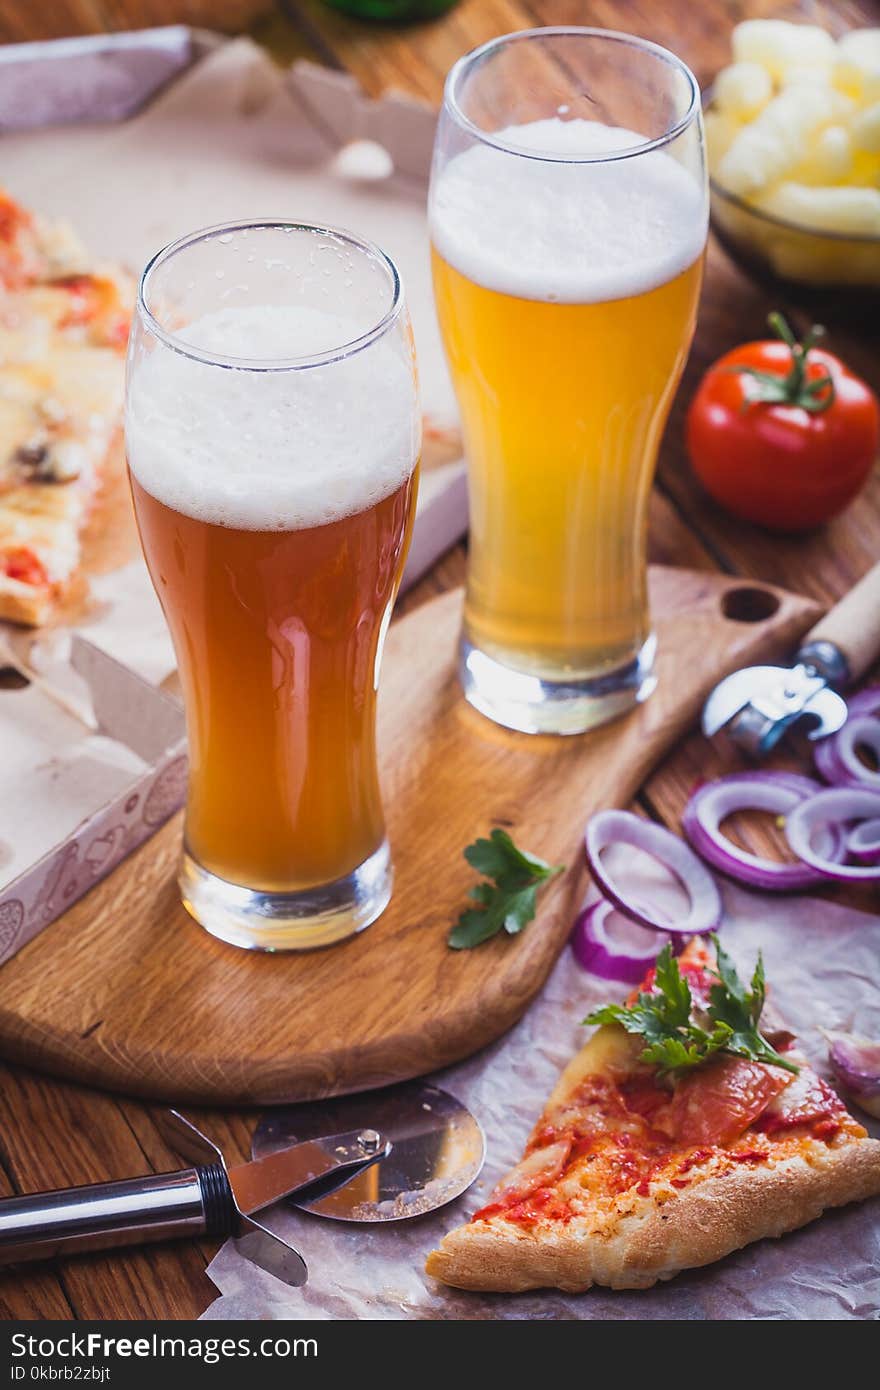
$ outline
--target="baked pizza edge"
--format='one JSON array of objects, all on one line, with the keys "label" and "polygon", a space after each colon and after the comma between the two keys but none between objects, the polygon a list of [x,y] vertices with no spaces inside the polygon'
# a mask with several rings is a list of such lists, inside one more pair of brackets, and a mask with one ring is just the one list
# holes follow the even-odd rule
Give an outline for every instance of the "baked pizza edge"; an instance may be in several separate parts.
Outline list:
[{"label": "baked pizza edge", "polygon": [[554,1288],[577,1294],[597,1284],[619,1290],[648,1288],[687,1269],[712,1263],[752,1242],[782,1235],[807,1224],[829,1209],[880,1194],[880,1139],[853,1137],[834,1147],[812,1140],[802,1152],[761,1168],[742,1168],[698,1181],[661,1204],[646,1196],[636,1211],[623,1217],[612,1235],[595,1235],[586,1219],[573,1218],[563,1225],[543,1224],[527,1230],[496,1215],[452,1230],[429,1256],[425,1267],[428,1274],[453,1287],[476,1291],[513,1293],[539,1288]]}]

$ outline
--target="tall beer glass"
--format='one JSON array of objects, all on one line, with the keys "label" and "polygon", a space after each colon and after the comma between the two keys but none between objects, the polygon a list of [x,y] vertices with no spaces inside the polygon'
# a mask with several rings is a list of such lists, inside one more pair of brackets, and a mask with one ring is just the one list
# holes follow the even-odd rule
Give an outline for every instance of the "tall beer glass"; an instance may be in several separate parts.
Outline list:
[{"label": "tall beer glass", "polygon": [[342,232],[302,224],[258,223],[213,228],[187,237],[161,251],[143,272],[128,365],[126,439],[132,491],[144,554],[174,641],[186,710],[189,751],[189,784],[180,883],[185,907],[211,933],[236,945],[270,950],[306,948],[335,942],[369,925],[388,904],[392,877],[377,771],[375,732],[377,686],[383,641],[408,547],[414,505],[420,425],[412,338],[398,274],[383,252]]},{"label": "tall beer glass", "polygon": [[646,510],[659,443],[694,330],[707,226],[707,197],[699,92],[693,75],[675,56],[653,44],[612,31],[547,27],[500,37],[461,59],[449,73],[435,149],[429,205],[435,296],[445,348],[459,403],[468,462],[471,516],[469,571],[459,667],[465,695],[481,712],[505,726],[528,732],[578,733],[621,714],[652,691],[654,646],[646,593]]}]

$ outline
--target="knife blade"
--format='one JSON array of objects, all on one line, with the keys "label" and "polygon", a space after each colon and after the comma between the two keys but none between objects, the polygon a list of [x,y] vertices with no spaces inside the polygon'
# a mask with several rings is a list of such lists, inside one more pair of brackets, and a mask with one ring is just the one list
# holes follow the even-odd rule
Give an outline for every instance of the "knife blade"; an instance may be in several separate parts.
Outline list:
[{"label": "knife blade", "polygon": [[244,1235],[256,1230],[286,1245],[285,1239],[268,1232],[252,1217],[287,1196],[302,1192],[308,1197],[323,1195],[391,1153],[391,1144],[375,1130],[365,1129],[313,1139],[228,1170],[219,1150],[180,1116],[176,1116],[192,1138],[191,1150],[210,1160],[195,1167],[174,1172],[0,1199],[0,1266],[59,1255],[186,1236]]},{"label": "knife blade", "polygon": [[[350,1180],[355,1174],[372,1165],[390,1151],[390,1146],[375,1130],[360,1130],[302,1142],[252,1161],[228,1168],[227,1174],[237,1209],[244,1215],[250,1215],[302,1189],[310,1200],[312,1184],[322,1184],[318,1189],[322,1194]],[[323,1181],[332,1176],[332,1186],[327,1186]]]}]

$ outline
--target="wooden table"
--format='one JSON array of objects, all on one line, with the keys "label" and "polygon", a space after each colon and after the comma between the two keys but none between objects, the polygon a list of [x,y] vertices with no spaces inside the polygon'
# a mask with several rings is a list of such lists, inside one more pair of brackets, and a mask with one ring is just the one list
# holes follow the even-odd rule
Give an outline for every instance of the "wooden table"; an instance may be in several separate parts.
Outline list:
[{"label": "wooden table", "polygon": [[[407,27],[371,26],[350,21],[314,0],[290,0],[282,9],[262,0],[123,0],[111,7],[99,0],[59,0],[51,6],[22,6],[15,0],[0,0],[0,40],[10,42],[182,21],[235,32],[248,27],[286,60],[301,52],[352,71],[371,95],[393,86],[437,103],[446,70],[461,53],[494,35],[514,29],[554,23],[584,23],[628,30],[674,48],[706,83],[728,58],[730,25],[746,15],[779,14],[781,7],[765,0],[704,0],[700,5],[672,0],[466,0],[439,22]],[[667,432],[651,514],[651,558],[776,582],[828,602],[843,594],[880,554],[880,474],[876,473],[858,501],[830,527],[802,539],[781,540],[724,516],[701,493],[690,474],[682,444],[682,411],[704,366],[734,342],[762,334],[770,300],[714,247],[692,360]],[[158,1171],[177,1166],[154,1126],[151,1107],[0,1065],[0,1193],[11,1193]],[[83,1258],[0,1278],[0,1314],[6,1318],[193,1318],[202,1312],[216,1293],[203,1270],[214,1249],[205,1242]],[[675,825],[693,781],[725,770],[724,757],[694,734],[649,781],[638,798],[642,809]],[[880,386],[880,366],[868,340],[831,321],[832,346],[876,386]],[[400,606],[406,610],[463,579],[464,547],[456,547]],[[253,1116],[211,1114],[200,1116],[209,1132],[233,1155],[245,1155]],[[830,27],[880,22],[879,0],[803,6],[811,19],[824,9]],[[761,831],[748,829],[743,840],[760,848]],[[865,892],[848,900],[870,906]]]}]

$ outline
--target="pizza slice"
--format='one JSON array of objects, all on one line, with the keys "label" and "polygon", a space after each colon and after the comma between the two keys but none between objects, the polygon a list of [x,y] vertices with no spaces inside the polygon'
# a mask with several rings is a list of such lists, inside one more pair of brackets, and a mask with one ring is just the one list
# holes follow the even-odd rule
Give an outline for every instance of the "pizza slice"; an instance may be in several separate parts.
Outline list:
[{"label": "pizza slice", "polygon": [[590,1018],[602,1024],[564,1071],[528,1143],[523,1160],[497,1185],[488,1202],[467,1224],[450,1232],[428,1258],[426,1272],[455,1287],[511,1293],[545,1286],[580,1293],[595,1283],[617,1289],[645,1288],[687,1269],[708,1264],[757,1239],[784,1234],[818,1217],[823,1210],[880,1193],[880,1145],[847,1112],[838,1095],[809,1067],[788,1031],[757,1029],[765,995],[760,961],[749,991],[742,985],[720,945],[691,942],[677,962],[666,948],[640,989],[624,1006],[610,1005]]},{"label": "pizza slice", "polygon": [[115,268],[90,268],[84,250],[66,225],[38,220],[0,190],[0,542],[0,617],[31,624],[44,622],[79,566],[82,532],[104,480],[121,462],[121,417],[124,387],[124,360],[134,288],[125,273]]}]

